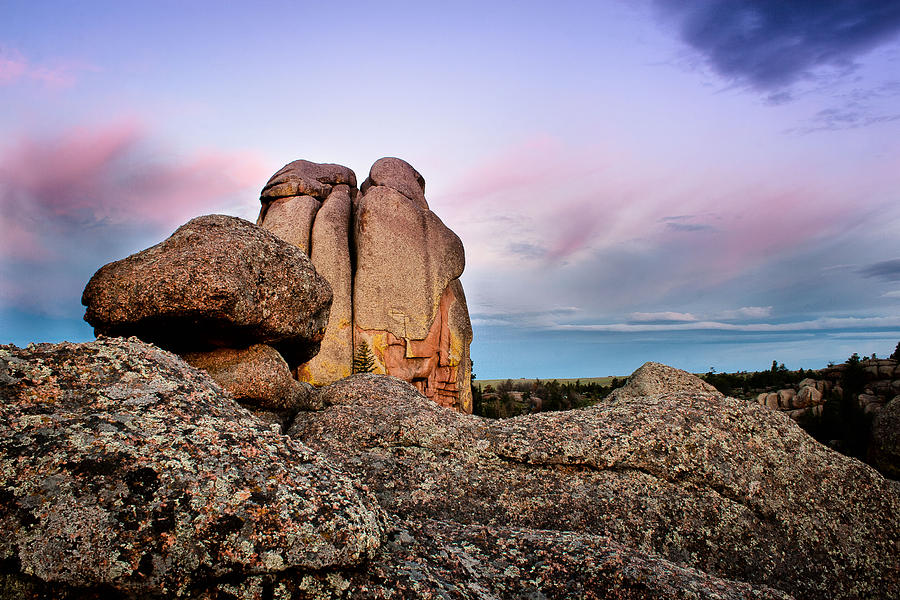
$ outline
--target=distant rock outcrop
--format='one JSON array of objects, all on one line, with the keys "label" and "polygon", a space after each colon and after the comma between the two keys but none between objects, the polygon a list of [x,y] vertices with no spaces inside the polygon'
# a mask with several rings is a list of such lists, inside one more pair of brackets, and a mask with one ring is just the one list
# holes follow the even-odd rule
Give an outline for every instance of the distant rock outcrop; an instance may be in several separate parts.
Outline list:
[{"label": "distant rock outcrop", "polygon": [[723,396],[715,387],[696,376],[685,371],[655,362],[647,362],[632,373],[627,379],[625,385],[612,391],[607,399],[612,400],[679,392],[693,392]]},{"label": "distant rock outcrop", "polygon": [[319,354],[298,369],[299,378],[317,385],[329,384],[351,373],[353,349],[363,342],[372,350],[377,370],[412,382],[423,394],[440,404],[464,412],[471,412],[469,345],[472,335],[467,306],[459,277],[465,265],[461,240],[429,209],[424,193],[425,179],[407,163],[397,158],[382,158],[373,165],[368,177],[357,193],[355,174],[344,166],[294,161],[276,173],[262,191],[260,224],[308,253],[318,272],[330,282],[335,295],[330,320]]},{"label": "distant rock outcrop", "polygon": [[381,543],[383,515],[351,479],[303,444],[272,432],[239,406],[208,377],[173,355],[136,339],[108,338],[85,344],[42,344],[24,349],[0,346],[0,539],[0,597],[7,598],[140,598],[187,597],[209,588],[225,590],[243,577],[353,567],[372,557]]},{"label": "distant rock outcrop", "polygon": [[693,375],[650,364],[634,375],[632,390],[644,382],[660,393],[648,396],[622,395],[586,409],[531,415],[496,421],[454,413],[429,402],[407,383],[377,375],[356,375],[321,390],[325,411],[300,413],[288,433],[324,453],[371,488],[386,511],[408,520],[437,519],[470,527],[513,528],[542,538],[548,532],[575,532],[562,535],[606,536],[635,551],[722,578],[769,586],[803,598],[898,597],[900,590],[896,561],[900,547],[900,488],[869,467],[818,444],[791,421],[764,408],[729,398],[698,384]]},{"label": "distant rock outcrop", "polygon": [[900,394],[888,402],[884,408],[878,412],[873,421],[871,431],[871,438],[867,458],[869,463],[888,476],[900,480]]},{"label": "distant rock outcrop", "polygon": [[[840,434],[833,429],[835,421],[851,427],[850,433],[857,438],[856,448],[849,448],[845,440],[826,438],[822,441],[865,460],[884,474],[895,479],[900,478],[900,434],[897,435],[900,410],[900,366],[895,359],[878,359],[873,357],[826,367],[816,371],[809,371],[809,376],[792,387],[758,393],[755,398],[758,404],[783,413],[814,433],[826,422],[832,425],[830,432]],[[845,389],[849,377],[849,388]]]}]

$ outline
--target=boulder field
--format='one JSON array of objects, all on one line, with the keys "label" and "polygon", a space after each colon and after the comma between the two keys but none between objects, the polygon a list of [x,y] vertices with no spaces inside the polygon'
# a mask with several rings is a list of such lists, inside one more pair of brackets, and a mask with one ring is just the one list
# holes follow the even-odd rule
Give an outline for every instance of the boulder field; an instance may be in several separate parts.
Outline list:
[{"label": "boulder field", "polygon": [[299,410],[287,435],[281,435],[240,406],[219,384],[175,355],[137,339],[103,338],[91,343],[0,347],[0,598],[280,598],[890,598],[899,596],[900,486],[865,465],[820,446],[785,416],[704,390],[685,373],[653,364],[636,374],[631,389],[653,388],[653,396],[628,395],[587,409],[493,421],[440,407],[406,382],[384,375],[358,374],[326,387],[319,394],[322,410]]}]

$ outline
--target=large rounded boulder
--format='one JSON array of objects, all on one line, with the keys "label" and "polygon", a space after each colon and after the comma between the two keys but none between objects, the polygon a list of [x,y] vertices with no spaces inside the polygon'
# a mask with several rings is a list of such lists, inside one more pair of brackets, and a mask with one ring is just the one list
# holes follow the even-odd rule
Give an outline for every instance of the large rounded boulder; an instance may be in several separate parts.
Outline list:
[{"label": "large rounded boulder", "polygon": [[[203,372],[191,367],[176,356],[136,339],[109,338],[83,344],[42,344],[24,349],[0,345],[0,548],[0,597],[194,597],[200,590],[226,586],[246,578],[357,567],[375,553],[381,541],[383,518],[377,506],[347,477],[307,446],[275,433],[251,416]],[[66,595],[75,589],[99,591],[97,595]]]},{"label": "large rounded boulder", "polygon": [[275,347],[293,367],[306,361],[317,353],[327,325],[332,295],[328,282],[316,273],[308,257],[298,248],[244,219],[220,215],[207,215],[189,221],[163,242],[126,258],[106,265],[96,272],[83,291],[82,302],[87,308],[85,318],[100,336],[135,336],[178,353],[208,350],[219,347],[243,348],[260,342]]}]

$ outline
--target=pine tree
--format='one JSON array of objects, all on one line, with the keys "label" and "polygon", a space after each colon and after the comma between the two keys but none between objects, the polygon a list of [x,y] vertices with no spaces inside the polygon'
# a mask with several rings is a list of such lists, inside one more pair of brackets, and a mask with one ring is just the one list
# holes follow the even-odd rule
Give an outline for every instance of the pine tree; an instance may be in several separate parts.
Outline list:
[{"label": "pine tree", "polygon": [[367,343],[363,341],[358,344],[352,360],[352,369],[353,373],[372,373],[375,369],[374,357]]},{"label": "pine tree", "polygon": [[898,342],[897,346],[890,358],[900,361],[900,342]]}]

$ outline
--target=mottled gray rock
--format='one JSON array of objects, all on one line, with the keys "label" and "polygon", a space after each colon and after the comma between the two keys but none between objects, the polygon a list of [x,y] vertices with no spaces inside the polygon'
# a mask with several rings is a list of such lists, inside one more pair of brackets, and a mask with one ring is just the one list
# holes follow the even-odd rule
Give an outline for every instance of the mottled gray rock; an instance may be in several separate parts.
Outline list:
[{"label": "mottled gray rock", "polygon": [[896,396],[877,413],[872,423],[870,442],[868,450],[868,461],[883,474],[894,479],[900,479],[900,396]]},{"label": "mottled gray rock", "polygon": [[84,290],[82,302],[87,307],[85,318],[100,335],[133,335],[180,353],[226,347],[238,348],[261,342],[274,346],[292,367],[306,361],[317,352],[326,327],[332,295],[328,282],[317,274],[305,253],[276,236],[242,219],[220,215],[209,215],[191,220],[160,244],[103,267],[95,273]]},{"label": "mottled gray rock", "polygon": [[688,382],[693,390],[614,399],[587,409],[491,421],[437,407],[400,380],[373,375],[356,375],[323,389],[324,412],[299,414],[289,433],[327,454],[370,487],[388,511],[406,519],[442,519],[462,524],[547,530],[610,537],[640,555],[657,556],[680,566],[756,585],[767,585],[804,598],[897,597],[900,593],[896,559],[900,552],[900,488],[867,466],[818,444],[785,416],[698,387],[689,374],[669,373],[664,382]]},{"label": "mottled gray rock", "polygon": [[[347,597],[404,599],[409,598],[500,599],[631,599],[788,600],[791,596],[770,588],[716,578],[697,569],[685,568],[660,558],[641,554],[611,539],[579,533],[468,525],[446,521],[423,519],[396,522],[389,532],[387,541],[366,570],[351,575],[345,581]],[[320,582],[321,597],[338,587],[323,577]]]},{"label": "mottled gray rock", "polygon": [[723,395],[714,387],[696,376],[681,370],[657,362],[647,362],[631,374],[623,387],[615,389],[609,396],[609,400],[677,392],[694,392],[710,394],[719,396]]},{"label": "mottled gray rock", "polygon": [[0,346],[0,547],[0,595],[40,595],[42,586],[59,586],[48,597],[169,597],[185,595],[238,578],[355,567],[374,554],[380,543],[382,517],[379,510],[351,480],[303,444],[272,432],[232,400],[214,381],[175,356],[137,339],[109,339],[83,344],[43,344],[23,349]]}]

